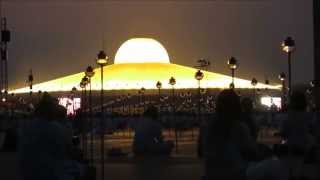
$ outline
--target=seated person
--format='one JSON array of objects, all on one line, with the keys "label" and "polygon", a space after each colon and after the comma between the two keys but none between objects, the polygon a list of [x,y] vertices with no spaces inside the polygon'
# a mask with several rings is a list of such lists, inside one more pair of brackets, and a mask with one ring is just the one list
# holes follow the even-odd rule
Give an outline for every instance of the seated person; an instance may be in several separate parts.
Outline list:
[{"label": "seated person", "polygon": [[291,96],[290,95],[290,100],[288,116],[287,120],[283,121],[281,129],[281,134],[289,148],[289,153],[296,156],[302,156],[310,150],[315,144],[315,139],[312,135],[312,126],[311,122],[312,118],[311,114],[306,112],[306,105],[307,105],[305,97],[303,93],[297,92],[293,92]]},{"label": "seated person", "polygon": [[149,107],[144,113],[144,117],[136,128],[135,130],[135,134],[133,144],[133,151],[135,155],[169,155],[171,152],[173,148],[173,143],[169,141],[167,141],[167,142],[163,140],[162,131],[162,127],[159,121],[158,120],[158,112],[157,108],[153,107]]}]

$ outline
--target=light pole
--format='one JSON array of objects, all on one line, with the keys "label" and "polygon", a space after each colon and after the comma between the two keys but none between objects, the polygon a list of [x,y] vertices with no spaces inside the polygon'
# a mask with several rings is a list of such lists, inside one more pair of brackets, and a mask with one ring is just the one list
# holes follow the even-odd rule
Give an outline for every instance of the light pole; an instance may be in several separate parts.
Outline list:
[{"label": "light pole", "polygon": [[93,133],[93,125],[92,108],[92,83],[91,79],[94,75],[95,73],[92,67],[90,66],[89,65],[86,69],[85,75],[88,77],[89,81],[89,114],[90,130],[90,162],[93,167],[94,160],[93,155],[93,138],[94,140]]},{"label": "light pole", "polygon": [[108,62],[108,58],[106,54],[102,49],[98,54],[97,57],[96,62],[100,67],[101,75],[100,73],[101,79],[101,90],[100,97],[101,115],[100,127],[101,129],[101,166],[101,180],[104,180],[104,127],[103,129],[104,123],[104,110],[103,106],[104,100],[104,95],[103,78],[103,68]]},{"label": "light pole", "polygon": [[251,81],[251,85],[253,86],[254,98],[254,103],[256,106],[256,86],[258,83],[257,79],[255,78],[254,77]]},{"label": "light pole", "polygon": [[201,80],[204,78],[204,73],[200,70],[198,70],[195,74],[195,78],[198,82],[198,123],[200,119],[201,109],[201,101],[200,103],[201,94],[200,89],[201,91],[201,85],[200,87],[201,83],[200,85]]},{"label": "light pole", "polygon": [[281,109],[283,109],[285,104],[286,87],[285,86],[286,75],[283,71],[282,73],[280,73],[278,77],[279,79],[282,83],[282,98],[281,105]]},{"label": "light pole", "polygon": [[156,84],[156,86],[158,90],[158,96],[159,100],[158,98],[159,104],[159,108],[160,110],[160,106],[161,92],[162,84],[159,80]]},{"label": "light pole", "polygon": [[86,159],[87,153],[87,146],[86,123],[86,117],[87,119],[86,112],[87,98],[86,87],[88,82],[88,78],[87,77],[83,77],[80,83],[80,87],[82,88],[82,95],[83,99],[82,104],[82,119],[81,126],[84,134],[83,139],[83,146],[84,156]]},{"label": "light pole", "polygon": [[[172,87],[172,99],[171,104],[173,115],[173,116],[175,120],[175,100],[174,87],[176,83],[176,81],[174,77],[172,77],[169,79],[169,83]],[[177,126],[177,122],[174,120],[175,124],[175,135],[176,149],[176,153],[178,153],[178,137]]]},{"label": "light pole", "polygon": [[143,113],[145,110],[145,103],[146,105],[145,100],[145,89],[143,86],[140,90],[141,96],[142,94],[143,108]]},{"label": "light pole", "polygon": [[287,52],[288,62],[288,96],[292,95],[291,94],[292,87],[291,76],[291,56],[292,54],[295,50],[295,42],[292,37],[287,37],[282,43],[281,45],[282,49],[286,54]]},{"label": "light pole", "polygon": [[73,108],[72,106],[73,110],[73,115],[75,115],[75,103],[74,99],[77,91],[76,87],[73,87],[71,91],[72,97],[72,102]]},{"label": "light pole", "polygon": [[231,88],[229,89],[233,89],[235,88],[234,79],[235,75],[235,71],[238,67],[239,66],[236,58],[235,57],[231,57],[228,61],[227,63],[229,66],[230,71],[231,69],[232,81],[232,82],[229,87]]},{"label": "light pole", "polygon": [[33,82],[34,79],[33,74],[31,69],[28,76],[27,82],[29,86],[30,92],[30,97],[32,97]]}]

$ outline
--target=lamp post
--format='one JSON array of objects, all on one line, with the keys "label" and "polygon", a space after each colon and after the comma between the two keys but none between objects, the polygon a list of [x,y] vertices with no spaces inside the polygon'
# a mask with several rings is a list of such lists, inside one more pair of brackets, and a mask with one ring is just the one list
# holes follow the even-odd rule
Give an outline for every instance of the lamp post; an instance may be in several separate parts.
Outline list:
[{"label": "lamp post", "polygon": [[90,66],[89,65],[86,69],[85,74],[88,78],[89,80],[89,114],[90,130],[90,162],[93,167],[94,160],[93,155],[93,138],[94,140],[93,133],[93,125],[92,108],[92,83],[91,78],[94,76],[95,72],[94,72],[92,67]]},{"label": "lamp post", "polygon": [[159,80],[156,84],[156,86],[158,90],[158,96],[159,100],[158,98],[159,104],[159,108],[160,110],[160,106],[161,92],[162,84]]},{"label": "lamp post", "polygon": [[232,83],[230,85],[230,89],[234,89],[235,87],[234,81],[235,71],[238,67],[239,66],[236,58],[235,57],[231,57],[228,61],[227,64],[229,65],[229,69],[231,70],[232,79]]},{"label": "lamp post", "polygon": [[104,95],[103,78],[103,68],[108,62],[108,58],[106,54],[102,49],[98,54],[97,57],[96,62],[100,67],[101,75],[100,73],[101,79],[101,90],[100,97],[101,115],[100,127],[101,129],[101,166],[101,179],[104,180],[104,133],[103,129],[104,121],[104,110],[103,105],[104,99],[103,101]]},{"label": "lamp post", "polygon": [[[172,100],[171,105],[174,119],[175,119],[175,100],[174,87],[176,83],[176,81],[174,77],[172,77],[169,79],[169,83],[172,87]],[[175,135],[176,149],[176,153],[178,153],[178,136],[177,127],[177,123],[178,122],[174,121],[175,123]]]},{"label": "lamp post", "polygon": [[251,85],[253,86],[254,100],[254,104],[256,104],[256,86],[258,83],[257,79],[255,78],[254,77],[251,81]]},{"label": "lamp post", "polygon": [[287,53],[288,61],[288,94],[290,97],[291,93],[292,86],[291,77],[291,56],[292,54],[295,50],[295,42],[292,37],[288,37],[282,42],[281,46],[282,50],[286,53]]},{"label": "lamp post", "polygon": [[143,113],[145,110],[145,103],[146,105],[145,100],[145,89],[143,86],[140,90],[141,96],[142,96],[143,106]]},{"label": "lamp post", "polygon": [[72,97],[72,102],[73,108],[72,106],[73,110],[73,115],[75,115],[75,103],[74,99],[77,91],[76,87],[73,87],[71,91]]},{"label": "lamp post", "polygon": [[195,74],[195,78],[198,82],[198,121],[200,121],[201,108],[201,104],[200,100],[201,96],[201,91],[200,93],[201,89],[201,85],[200,87],[201,83],[200,85],[201,80],[204,78],[204,73],[200,70],[198,70]]},{"label": "lamp post", "polygon": [[84,77],[81,79],[80,86],[82,89],[82,109],[81,116],[82,120],[81,123],[81,127],[83,131],[83,146],[84,156],[86,159],[87,153],[87,144],[86,127],[86,113],[85,111],[87,102],[87,98],[86,87],[88,82],[88,78],[86,77]]},{"label": "lamp post", "polygon": [[30,91],[30,98],[32,96],[33,82],[34,79],[33,76],[32,70],[30,70],[27,81]]},{"label": "lamp post", "polygon": [[285,85],[286,75],[283,71],[282,73],[280,73],[278,77],[279,79],[282,83],[282,94],[283,94],[282,96],[281,107],[283,110],[285,103],[285,98],[286,90]]},{"label": "lamp post", "polygon": [[131,115],[131,103],[130,98],[131,100],[131,95],[129,92],[127,95],[128,109],[128,115]]}]

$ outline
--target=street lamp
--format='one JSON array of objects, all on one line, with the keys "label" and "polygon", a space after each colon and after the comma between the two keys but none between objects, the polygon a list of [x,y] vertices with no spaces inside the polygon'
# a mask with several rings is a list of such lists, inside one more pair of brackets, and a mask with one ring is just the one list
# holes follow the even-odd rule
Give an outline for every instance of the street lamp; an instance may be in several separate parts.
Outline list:
[{"label": "street lamp", "polygon": [[103,50],[100,50],[97,56],[96,62],[100,67],[101,75],[101,90],[100,97],[101,115],[100,127],[101,129],[101,165],[101,179],[104,180],[104,134],[103,130],[104,118],[103,98],[104,94],[103,83],[103,68],[108,62],[108,58],[106,54]]},{"label": "street lamp", "polygon": [[159,106],[160,108],[160,104],[161,92],[160,93],[162,86],[162,84],[159,80],[156,84],[156,86],[158,90]]},{"label": "street lamp", "polygon": [[93,69],[92,66],[88,66],[86,69],[85,74],[88,77],[89,81],[89,115],[90,129],[91,133],[90,134],[90,162],[92,166],[93,164],[93,133],[93,126],[92,109],[92,85],[91,81],[92,77],[96,74],[95,73]]},{"label": "street lamp", "polygon": [[86,91],[86,87],[88,82],[88,78],[86,77],[84,77],[81,79],[80,86],[82,90],[82,95],[81,102],[82,100],[81,107],[81,117],[82,121],[81,122],[81,126],[83,133],[82,144],[84,153],[84,157],[86,158],[87,152],[87,144],[86,131],[85,127],[86,127],[85,123],[86,115],[85,111],[87,102]]},{"label": "street lamp", "polygon": [[256,103],[256,88],[255,88],[258,83],[257,79],[255,78],[254,77],[251,81],[251,85],[253,86],[254,96],[254,103]]},{"label": "street lamp", "polygon": [[73,115],[75,115],[75,103],[74,99],[77,91],[76,87],[73,87],[71,91],[72,97],[72,102],[73,108],[72,106],[73,110]]},{"label": "street lamp", "polygon": [[[176,83],[176,81],[174,77],[172,77],[169,79],[169,83],[172,87],[172,100],[171,105],[174,118],[175,118],[175,103],[174,105],[175,101],[174,88],[174,87]],[[178,153],[178,137],[177,126],[176,128],[177,124],[176,122],[175,124],[175,133],[176,149],[176,153]]]},{"label": "street lamp", "polygon": [[291,79],[291,55],[295,50],[295,42],[293,38],[292,37],[288,37],[282,42],[281,46],[282,50],[286,53],[287,53],[288,57],[288,94],[290,97],[291,93],[292,86]]},{"label": "street lamp", "polygon": [[231,69],[232,77],[232,83],[230,85],[230,89],[234,89],[235,88],[234,81],[235,71],[238,67],[239,66],[236,58],[235,57],[231,57],[228,61],[229,69]]},{"label": "street lamp", "polygon": [[283,109],[285,102],[284,104],[286,91],[285,88],[286,90],[285,85],[286,75],[283,71],[282,73],[280,73],[278,77],[279,79],[282,83],[282,94],[283,92],[282,98],[282,102],[281,100],[282,104],[283,105],[281,105]]},{"label": "street lamp", "polygon": [[201,80],[204,78],[204,73],[200,70],[198,70],[195,74],[195,78],[198,82],[198,119],[199,117],[198,121],[200,120],[201,106],[200,97],[201,97],[200,93],[201,95],[200,89],[201,91],[201,85],[200,87],[201,83],[200,85]]},{"label": "street lamp", "polygon": [[28,77],[27,82],[29,86],[30,92],[30,97],[32,95],[33,83],[33,79],[34,81],[32,70],[30,70]]}]

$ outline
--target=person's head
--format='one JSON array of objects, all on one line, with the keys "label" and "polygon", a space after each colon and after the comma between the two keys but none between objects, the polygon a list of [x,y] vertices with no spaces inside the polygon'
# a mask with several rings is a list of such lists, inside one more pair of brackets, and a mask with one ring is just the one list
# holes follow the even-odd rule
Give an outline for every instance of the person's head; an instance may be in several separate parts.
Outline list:
[{"label": "person's head", "polygon": [[233,117],[231,116],[237,117],[241,112],[240,98],[234,90],[230,89],[225,89],[227,90],[223,90],[218,96],[218,98],[216,104],[216,112],[219,114],[224,114],[222,115]]},{"label": "person's head", "polygon": [[34,112],[36,117],[46,120],[54,120],[60,118],[65,117],[66,113],[66,112],[65,108],[59,105],[57,99],[56,99],[51,96],[46,92],[45,92],[37,105]]},{"label": "person's head", "polygon": [[146,117],[153,119],[157,119],[158,117],[158,109],[154,106],[149,106],[146,110],[143,115]]},{"label": "person's head", "polygon": [[216,104],[216,112],[217,118],[212,121],[209,126],[209,138],[207,139],[211,139],[214,143],[220,144],[221,143],[225,143],[225,139],[228,138],[231,133],[232,129],[232,127],[236,124],[237,120],[240,121],[241,110],[240,97],[231,89],[226,89],[228,90],[223,90],[218,96]]},{"label": "person's head", "polygon": [[247,97],[245,99],[244,97],[241,101],[241,104],[242,112],[248,112],[248,113],[252,112],[253,108],[253,103],[251,99]]},{"label": "person's head", "polygon": [[289,108],[291,111],[295,111],[300,112],[305,111],[307,106],[307,103],[304,93],[297,91],[296,92],[292,92],[291,96],[290,97]]}]

